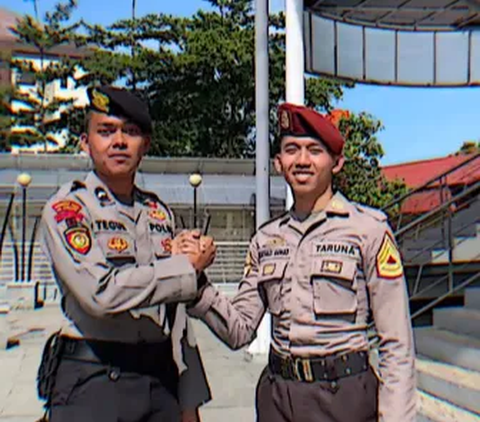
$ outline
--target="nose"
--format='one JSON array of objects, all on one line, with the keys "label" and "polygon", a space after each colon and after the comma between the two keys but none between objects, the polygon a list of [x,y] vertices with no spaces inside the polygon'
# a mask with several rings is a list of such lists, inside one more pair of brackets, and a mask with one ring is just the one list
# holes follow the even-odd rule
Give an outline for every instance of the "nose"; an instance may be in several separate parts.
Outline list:
[{"label": "nose", "polygon": [[119,149],[127,149],[127,142],[123,133],[122,130],[118,129],[115,133],[113,137],[112,147]]},{"label": "nose", "polygon": [[301,148],[299,152],[298,158],[297,161],[297,166],[308,167],[310,164],[310,155],[309,151],[305,148]]}]

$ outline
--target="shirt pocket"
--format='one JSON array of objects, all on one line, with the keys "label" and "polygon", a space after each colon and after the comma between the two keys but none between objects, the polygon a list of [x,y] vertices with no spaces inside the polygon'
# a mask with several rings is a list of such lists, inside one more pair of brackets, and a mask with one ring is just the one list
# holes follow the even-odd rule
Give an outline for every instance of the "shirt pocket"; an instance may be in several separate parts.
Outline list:
[{"label": "shirt pocket", "polygon": [[124,259],[135,259],[135,245],[134,240],[128,233],[122,232],[123,233],[115,232],[101,232],[96,234],[96,238],[100,247],[102,250],[107,260]]},{"label": "shirt pocket", "polygon": [[279,315],[282,311],[284,309],[283,302],[282,288],[284,275],[288,262],[266,262],[261,264],[259,269],[258,284],[260,295],[266,299],[269,312],[273,315]]},{"label": "shirt pocket", "polygon": [[357,265],[355,261],[324,259],[320,259],[314,261],[312,276],[314,307],[315,314],[322,316],[347,315],[355,314],[358,306],[356,277],[357,269]]},{"label": "shirt pocket", "polygon": [[150,235],[151,239],[152,248],[156,258],[166,257],[171,255],[172,241],[172,236],[167,233],[163,234],[159,233],[154,233]]}]

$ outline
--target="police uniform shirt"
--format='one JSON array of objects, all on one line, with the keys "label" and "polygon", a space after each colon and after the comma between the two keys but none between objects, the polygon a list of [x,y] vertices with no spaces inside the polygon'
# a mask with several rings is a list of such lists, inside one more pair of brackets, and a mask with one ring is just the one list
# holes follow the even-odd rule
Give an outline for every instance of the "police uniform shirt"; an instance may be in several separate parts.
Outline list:
[{"label": "police uniform shirt", "polygon": [[[170,210],[154,195],[135,189],[134,202],[130,206],[119,203],[93,171],[88,176],[84,183],[76,182],[65,185],[45,206],[42,217],[45,252],[49,256],[63,296],[62,303],[63,309],[72,324],[63,331],[71,337],[84,337],[90,339],[125,342],[157,342],[165,339],[165,303],[190,300],[195,297],[197,281],[195,271],[185,255],[170,255],[170,249],[173,229],[173,219]],[[129,311],[153,307],[155,311],[151,318],[141,318]]]},{"label": "police uniform shirt", "polygon": [[404,422],[415,420],[415,390],[414,353],[407,295],[401,259],[384,214],[379,211],[351,203],[337,192],[324,211],[312,215],[302,222],[288,213],[262,226],[251,241],[244,274],[237,295],[230,301],[209,284],[203,291],[201,299],[190,311],[192,315],[202,318],[221,338],[234,348],[238,348],[250,342],[266,310],[272,314],[272,346],[279,354],[309,357],[322,356],[368,350],[367,326],[373,316],[380,340],[380,369],[381,381],[379,399],[380,420]]}]

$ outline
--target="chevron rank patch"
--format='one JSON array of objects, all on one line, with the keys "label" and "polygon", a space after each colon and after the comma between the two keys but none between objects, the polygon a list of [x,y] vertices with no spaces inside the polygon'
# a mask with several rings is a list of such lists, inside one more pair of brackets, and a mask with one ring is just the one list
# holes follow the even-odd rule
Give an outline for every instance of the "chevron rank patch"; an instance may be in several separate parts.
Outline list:
[{"label": "chevron rank patch", "polygon": [[389,279],[394,279],[403,276],[403,268],[400,254],[392,238],[389,233],[385,233],[381,246],[376,258],[376,264],[378,277]]}]

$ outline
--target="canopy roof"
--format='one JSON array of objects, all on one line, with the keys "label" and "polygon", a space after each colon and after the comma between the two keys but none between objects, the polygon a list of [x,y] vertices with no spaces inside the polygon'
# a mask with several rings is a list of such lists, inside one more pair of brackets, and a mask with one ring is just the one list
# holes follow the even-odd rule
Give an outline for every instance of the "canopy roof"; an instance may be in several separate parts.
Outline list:
[{"label": "canopy roof", "polygon": [[326,18],[348,23],[379,28],[384,28],[421,31],[445,30],[447,31],[463,29],[480,24],[480,1],[456,0],[345,0],[305,0],[305,7],[315,14],[320,15]]}]

